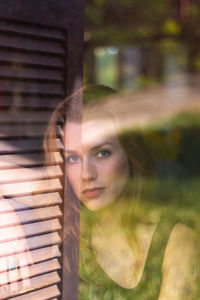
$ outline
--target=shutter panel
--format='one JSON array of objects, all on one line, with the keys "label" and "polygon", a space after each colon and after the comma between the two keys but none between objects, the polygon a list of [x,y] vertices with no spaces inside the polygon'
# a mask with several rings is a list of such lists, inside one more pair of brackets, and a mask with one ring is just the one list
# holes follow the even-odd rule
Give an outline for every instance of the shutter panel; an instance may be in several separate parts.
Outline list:
[{"label": "shutter panel", "polygon": [[[60,287],[61,275],[61,253],[59,249],[61,242],[61,234],[63,195],[63,159],[60,151],[63,147],[61,138],[63,134],[61,127],[58,127],[58,135],[55,141],[57,148],[55,155],[56,159],[54,164],[49,161],[45,162],[48,166],[44,166],[44,157],[43,144],[44,134],[52,112],[58,104],[66,95],[66,51],[67,37],[66,30],[32,23],[0,19],[0,26],[0,190],[4,196],[0,201],[0,262],[5,255],[8,260],[19,262],[23,255],[24,243],[27,244],[31,260],[27,265],[20,262],[20,272],[17,283],[15,275],[1,286],[0,299],[57,299],[61,293]],[[8,273],[8,266],[1,270],[2,279]],[[27,278],[23,278],[21,274],[27,274]]]}]

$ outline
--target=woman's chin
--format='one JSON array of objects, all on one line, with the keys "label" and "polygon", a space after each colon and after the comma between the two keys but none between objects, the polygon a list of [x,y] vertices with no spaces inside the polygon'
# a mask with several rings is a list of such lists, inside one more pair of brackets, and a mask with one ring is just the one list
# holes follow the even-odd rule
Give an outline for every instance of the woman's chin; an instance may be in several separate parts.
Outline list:
[{"label": "woman's chin", "polygon": [[94,198],[92,199],[86,199],[82,200],[82,202],[89,210],[93,211],[97,211],[107,208],[113,201],[106,200],[105,198],[103,199],[98,199]]}]

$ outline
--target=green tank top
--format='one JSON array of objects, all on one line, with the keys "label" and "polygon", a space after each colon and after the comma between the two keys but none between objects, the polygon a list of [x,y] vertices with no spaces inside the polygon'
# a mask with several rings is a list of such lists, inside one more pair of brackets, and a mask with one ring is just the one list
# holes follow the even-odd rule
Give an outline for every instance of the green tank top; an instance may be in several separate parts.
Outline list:
[{"label": "green tank top", "polygon": [[154,232],[150,247],[148,253],[143,273],[141,280],[135,288],[129,289],[123,288],[117,285],[102,269],[97,262],[96,256],[92,248],[90,236],[82,236],[81,239],[82,246],[80,248],[80,253],[79,272],[80,276],[79,287],[79,300],[154,300],[158,299],[162,280],[162,275],[161,271],[164,253],[168,240],[170,234],[175,224],[170,224],[163,220],[162,219],[157,226]]}]

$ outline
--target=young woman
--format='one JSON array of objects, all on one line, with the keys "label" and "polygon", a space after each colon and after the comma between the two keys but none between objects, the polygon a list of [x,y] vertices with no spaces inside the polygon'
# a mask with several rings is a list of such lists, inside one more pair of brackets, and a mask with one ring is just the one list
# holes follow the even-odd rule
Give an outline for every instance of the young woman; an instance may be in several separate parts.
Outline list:
[{"label": "young woman", "polygon": [[[106,98],[112,93],[109,89],[102,87],[94,87],[83,90],[84,107],[81,116],[77,109],[74,95],[64,101],[54,113],[50,128],[55,131],[55,126],[61,117],[65,116],[64,131],[64,152],[67,178],[74,193],[83,205],[81,207],[80,265],[80,299],[135,299],[148,299],[171,300],[198,299],[198,279],[199,239],[193,229],[174,218],[166,218],[161,212],[161,207],[157,205],[155,189],[156,189],[155,178],[152,171],[152,163],[145,145],[140,135],[130,130],[125,132],[120,126],[121,120],[106,107],[106,102],[100,101]],[[50,147],[48,137],[46,143],[46,148]],[[48,135],[56,134],[51,131]]]}]

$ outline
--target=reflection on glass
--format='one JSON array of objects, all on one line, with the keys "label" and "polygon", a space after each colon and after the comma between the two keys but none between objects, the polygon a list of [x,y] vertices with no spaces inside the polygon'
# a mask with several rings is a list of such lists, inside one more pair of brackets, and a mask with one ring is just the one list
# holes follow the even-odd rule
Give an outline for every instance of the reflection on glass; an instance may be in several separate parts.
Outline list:
[{"label": "reflection on glass", "polygon": [[[138,99],[129,96],[120,96],[110,89],[102,86],[93,86],[83,90],[84,107],[81,122],[75,106],[75,96],[65,100],[54,114],[53,119],[55,123],[61,115],[66,114],[64,149],[67,179],[75,195],[81,202],[81,224],[79,274],[80,278],[79,291],[79,299],[181,299],[198,299],[199,295],[198,279],[199,275],[199,235],[198,216],[199,170],[192,174],[192,164],[184,156],[184,140],[188,138],[188,133],[183,127],[191,125],[191,130],[199,124],[199,112],[191,110],[194,106],[198,109],[198,101],[188,105],[187,101],[179,101],[180,94],[174,91],[178,101],[173,103],[166,95],[165,89],[153,90],[135,95]],[[160,102],[160,95],[165,97]]]}]

